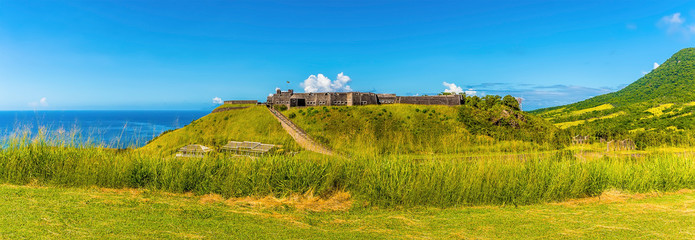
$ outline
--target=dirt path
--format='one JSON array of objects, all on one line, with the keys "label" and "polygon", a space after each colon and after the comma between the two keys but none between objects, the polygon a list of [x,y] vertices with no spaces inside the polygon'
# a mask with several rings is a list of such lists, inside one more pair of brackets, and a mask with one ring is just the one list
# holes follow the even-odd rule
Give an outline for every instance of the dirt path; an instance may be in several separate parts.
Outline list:
[{"label": "dirt path", "polygon": [[276,110],[271,107],[267,108],[276,118],[281,124],[284,129],[291,135],[300,146],[308,150],[319,153],[329,155],[333,155],[332,151],[318,143],[312,140],[302,129],[297,126],[292,122],[285,116]]}]

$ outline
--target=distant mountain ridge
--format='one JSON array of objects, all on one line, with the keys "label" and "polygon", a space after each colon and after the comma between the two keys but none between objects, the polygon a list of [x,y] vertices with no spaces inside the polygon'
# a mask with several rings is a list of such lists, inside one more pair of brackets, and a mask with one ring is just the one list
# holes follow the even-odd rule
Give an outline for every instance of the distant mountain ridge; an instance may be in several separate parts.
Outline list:
[{"label": "distant mountain ridge", "polygon": [[672,131],[695,130],[695,119],[693,113],[695,109],[695,48],[687,48],[679,51],[658,67],[631,84],[618,91],[594,97],[577,103],[531,111],[531,113],[541,117],[564,129],[570,129],[573,133],[603,135],[634,135],[641,132],[650,131]]},{"label": "distant mountain ridge", "polygon": [[556,107],[540,109],[531,111],[535,113],[542,113],[554,109],[562,108],[562,107],[579,109],[591,107],[607,103],[613,104],[616,107],[624,105],[655,100],[666,102],[670,102],[691,101],[695,100],[695,48],[687,48],[681,50],[675,54],[657,68],[631,84],[618,91],[594,97],[577,103]]}]

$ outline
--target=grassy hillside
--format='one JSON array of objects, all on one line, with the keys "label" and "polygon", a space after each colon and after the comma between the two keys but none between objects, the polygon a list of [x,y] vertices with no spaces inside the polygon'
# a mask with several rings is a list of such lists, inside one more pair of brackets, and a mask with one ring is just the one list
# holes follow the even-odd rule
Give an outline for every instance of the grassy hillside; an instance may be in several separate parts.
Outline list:
[{"label": "grassy hillside", "polygon": [[544,118],[562,129],[567,129],[570,134],[586,134],[599,138],[613,139],[624,138],[633,138],[638,140],[641,145],[656,145],[664,143],[677,145],[691,144],[695,131],[695,71],[695,48],[689,48],[679,51],[656,69],[619,91],[595,97],[577,103],[532,111],[531,113]]},{"label": "grassy hillside", "polygon": [[295,108],[282,112],[316,140],[339,152],[354,154],[388,154],[397,153],[404,154],[457,153],[490,151],[503,152],[544,149],[549,148],[553,141],[556,128],[541,119],[503,105],[496,105],[487,109],[467,105],[458,107],[395,104],[387,105]]},{"label": "grassy hillside", "polygon": [[[227,111],[211,113],[204,117],[194,121],[182,128],[169,132],[164,133],[151,141],[145,146],[138,150],[142,151],[167,154],[171,154],[181,147],[190,144],[202,144],[210,147],[214,147],[218,148],[224,145],[229,141],[253,141],[265,143],[283,145],[285,149],[293,150],[297,150],[298,147],[290,135],[288,135],[281,125],[269,112],[264,106],[249,106],[248,108],[240,109],[234,109]],[[224,105],[219,108],[232,107],[240,107],[235,105]]]}]

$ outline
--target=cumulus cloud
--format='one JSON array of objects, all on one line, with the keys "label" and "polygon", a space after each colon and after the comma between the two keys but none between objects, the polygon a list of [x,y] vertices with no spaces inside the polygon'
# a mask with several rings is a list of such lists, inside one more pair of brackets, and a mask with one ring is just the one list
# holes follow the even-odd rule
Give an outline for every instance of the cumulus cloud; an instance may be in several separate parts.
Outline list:
[{"label": "cumulus cloud", "polygon": [[46,97],[42,97],[39,101],[31,102],[28,105],[34,108],[41,107],[47,107],[48,105],[47,99]]},{"label": "cumulus cloud", "polygon": [[665,16],[660,20],[663,22],[669,24],[682,24],[684,21],[682,17],[681,19],[681,13],[675,13],[675,14],[667,16]]},{"label": "cumulus cloud", "polygon": [[[654,62],[653,65],[653,69],[651,70],[653,70],[657,69],[660,65],[658,63]],[[642,71],[641,73],[643,74],[641,75],[645,75],[649,73],[651,71]]]},{"label": "cumulus cloud", "polygon": [[463,92],[463,90],[462,88],[458,86],[453,83],[451,83],[443,82],[443,85],[448,88],[444,90],[444,92],[449,93],[453,93],[458,94]]},{"label": "cumulus cloud", "polygon": [[666,30],[667,33],[672,34],[677,34],[682,35],[688,39],[692,34],[695,34],[695,24],[686,24],[686,19],[681,16],[681,13],[674,13],[674,14],[662,17],[657,25],[662,28]]},{"label": "cumulus cloud", "polygon": [[337,76],[335,80],[332,80],[324,76],[323,74],[311,75],[300,84],[304,89],[305,92],[345,92],[352,91],[351,87],[347,84],[352,81],[349,76],[345,75],[341,71]]},{"label": "cumulus cloud", "polygon": [[222,99],[219,97],[214,97],[212,100],[213,104],[222,104],[224,103]]}]

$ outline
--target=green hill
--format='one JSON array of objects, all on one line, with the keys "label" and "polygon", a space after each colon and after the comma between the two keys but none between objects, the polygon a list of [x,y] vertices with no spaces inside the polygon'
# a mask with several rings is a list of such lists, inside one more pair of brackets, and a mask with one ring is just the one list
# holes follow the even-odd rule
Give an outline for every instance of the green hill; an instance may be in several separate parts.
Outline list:
[{"label": "green hill", "polygon": [[[568,139],[568,137],[558,137],[558,129],[548,122],[540,118],[518,110],[513,104],[504,105],[504,100],[497,95],[483,98],[470,97],[467,104],[455,107],[399,104],[389,105],[343,106],[296,108],[282,112],[317,141],[340,153],[352,155],[389,154],[430,154],[500,152],[512,152],[554,149],[563,144],[559,139]],[[229,141],[253,141],[283,145],[286,150],[295,151],[301,149],[284,130],[279,123],[264,106],[253,106],[241,109],[237,106],[222,105],[216,110],[227,109],[226,111],[216,111],[180,129],[164,133],[151,141],[139,151],[169,155],[175,153],[178,148],[190,144],[200,144],[219,149]]]},{"label": "green hill", "polygon": [[[166,132],[151,141],[145,146],[138,150],[165,154],[173,154],[180,147],[190,144],[200,144],[216,148],[223,146],[229,141],[252,141],[273,144],[283,145],[286,150],[298,150],[299,148],[290,135],[284,130],[280,124],[270,113],[264,106],[249,106],[248,108],[238,109],[211,113],[197,120],[182,128],[170,132]],[[217,108],[222,109],[229,107],[238,107],[240,106],[224,105]]]},{"label": "green hill", "polygon": [[531,113],[548,120],[560,128],[565,129],[572,134],[586,134],[607,139],[628,138],[634,138],[641,139],[643,145],[656,145],[663,143],[683,144],[688,143],[695,129],[695,117],[693,113],[695,109],[695,48],[687,48],[678,52],[657,68],[623,89],[619,91],[591,98],[577,103],[532,111]]},{"label": "green hill", "polygon": [[546,121],[502,104],[486,107],[484,101],[477,101],[479,106],[472,102],[458,107],[413,105],[405,104],[383,105],[296,108],[282,112],[317,141],[340,153],[355,154],[420,154],[443,153],[500,152],[512,152],[554,148],[557,143],[556,128]]}]

